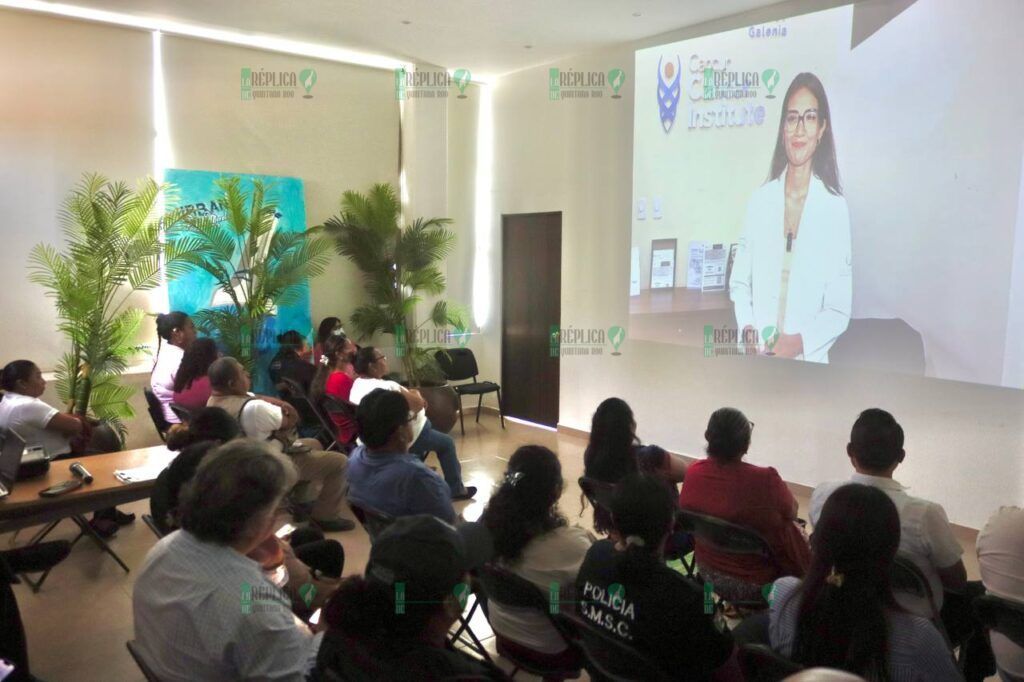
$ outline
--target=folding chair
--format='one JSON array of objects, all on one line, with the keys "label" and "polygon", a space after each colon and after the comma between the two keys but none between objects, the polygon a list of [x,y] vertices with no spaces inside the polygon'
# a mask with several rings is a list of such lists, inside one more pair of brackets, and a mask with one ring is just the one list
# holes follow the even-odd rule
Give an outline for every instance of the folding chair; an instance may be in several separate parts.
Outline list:
[{"label": "folding chair", "polygon": [[448,381],[456,381],[471,380],[466,383],[451,385],[458,398],[459,404],[460,430],[465,435],[463,416],[462,401],[462,395],[478,396],[478,407],[475,420],[478,424],[483,398],[488,393],[496,393],[501,427],[505,429],[500,385],[494,382],[477,380],[479,369],[472,350],[464,348],[439,349],[435,354],[435,358]]},{"label": "folding chair", "polygon": [[613,635],[603,628],[597,626],[571,609],[561,611],[559,618],[564,620],[578,635],[577,643],[583,652],[588,672],[594,682],[668,682],[677,678],[670,675],[646,654]]},{"label": "folding chair", "polygon": [[161,439],[166,441],[166,434],[171,425],[167,420],[163,410],[162,404],[149,386],[144,387],[144,395],[146,400],[148,412]]},{"label": "folding chair", "polygon": [[[515,574],[497,565],[487,564],[478,569],[477,578],[481,589],[489,603],[499,604],[515,609],[529,609],[544,615],[572,649],[579,649],[575,643],[575,633],[568,628],[564,622],[553,617],[553,611],[559,610],[557,601],[553,604],[534,584]],[[499,640],[497,646],[498,653],[511,662],[515,667],[509,675],[513,678],[519,669],[551,681],[578,678],[581,670],[580,666],[562,667],[546,667],[531,659],[520,656],[510,650]]]},{"label": "folding chair", "polygon": [[183,424],[188,424],[191,420],[193,416],[191,411],[181,405],[172,402],[168,405],[171,410]]},{"label": "folding chair", "polygon": [[366,531],[370,538],[372,544],[376,537],[394,521],[394,517],[366,506],[360,505],[350,500],[348,504],[353,514]]},{"label": "folding chair", "polygon": [[314,432],[314,437],[321,442],[325,450],[331,450],[339,447],[335,437],[335,427],[313,403],[306,394],[302,386],[293,380],[286,377],[281,377],[281,383],[277,385],[280,397],[294,407],[298,413],[301,420],[301,425],[310,429]]},{"label": "folding chair", "polygon": [[[677,528],[692,533],[697,542],[705,544],[717,552],[728,554],[758,556],[777,570],[777,562],[769,544],[757,531],[716,517],[687,510],[678,510],[677,515]],[[731,598],[735,596],[715,590],[721,601],[728,602],[734,606],[762,610],[769,606],[762,596],[755,600]],[[703,581],[699,574],[696,579]]]},{"label": "folding chair", "polygon": [[[333,416],[338,415],[350,420],[352,423],[356,423],[356,414],[357,406],[352,402],[332,396],[325,395],[321,400],[321,409],[333,423]],[[338,445],[348,452],[354,447],[357,436],[354,433],[350,441],[343,443],[338,440]]]}]

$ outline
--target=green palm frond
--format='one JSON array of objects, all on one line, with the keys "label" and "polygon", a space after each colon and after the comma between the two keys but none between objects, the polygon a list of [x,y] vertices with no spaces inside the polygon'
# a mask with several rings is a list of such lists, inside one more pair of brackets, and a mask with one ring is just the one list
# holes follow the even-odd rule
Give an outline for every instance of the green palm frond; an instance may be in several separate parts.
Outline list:
[{"label": "green palm frond", "polygon": [[[29,280],[42,287],[55,304],[59,331],[67,338],[70,347],[56,367],[58,395],[70,411],[110,421],[123,435],[124,421],[133,414],[128,402],[134,390],[117,382],[139,351],[136,341],[144,315],[141,310],[126,305],[132,292],[154,288],[161,282],[160,226],[172,227],[188,215],[188,211],[177,210],[160,215],[158,210],[160,195],[170,189],[147,178],[140,181],[133,190],[123,182],[112,182],[98,174],[86,174],[68,195],[58,216],[62,226],[64,241],[62,249],[46,244],[35,245],[29,257]],[[180,254],[172,251],[164,258],[170,272],[180,267]]]},{"label": "green palm frond", "polygon": [[[417,218],[407,227],[401,228],[401,204],[393,187],[386,184],[376,184],[365,194],[351,190],[343,193],[339,213],[315,228],[333,239],[336,251],[353,262],[361,270],[369,303],[359,307],[351,316],[352,327],[362,339],[379,333],[394,334],[399,325],[407,329],[406,350],[402,357],[403,369],[410,382],[415,385],[429,376],[433,361],[432,352],[418,347],[412,330],[415,309],[425,296],[438,296],[446,289],[446,279],[438,264],[452,252],[456,235],[446,228],[452,221],[447,218]],[[451,314],[446,303],[442,301],[434,304],[429,320],[438,327],[465,319]]]}]

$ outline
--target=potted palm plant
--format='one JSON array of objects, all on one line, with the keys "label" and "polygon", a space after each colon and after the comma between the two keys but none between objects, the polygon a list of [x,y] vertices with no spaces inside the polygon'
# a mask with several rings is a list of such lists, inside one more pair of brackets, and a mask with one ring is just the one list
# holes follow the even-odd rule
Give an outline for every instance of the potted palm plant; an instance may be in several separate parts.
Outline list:
[{"label": "potted palm plant", "polygon": [[321,225],[324,232],[333,238],[337,252],[349,259],[362,271],[369,300],[351,313],[351,325],[360,339],[366,339],[378,334],[393,334],[405,381],[410,386],[419,388],[428,402],[428,415],[435,428],[448,432],[457,420],[457,399],[433,356],[440,346],[421,343],[423,336],[441,339],[446,329],[465,330],[464,311],[444,300],[436,300],[425,320],[415,323],[416,306],[427,296],[440,296],[446,289],[446,279],[437,264],[451,253],[456,236],[445,227],[452,222],[447,218],[417,218],[405,227],[401,226],[401,204],[391,184],[375,184],[366,195],[354,190],[344,192],[341,202],[341,212]]},{"label": "potted palm plant", "polygon": [[189,213],[181,209],[159,214],[160,192],[171,193],[148,178],[140,181],[133,192],[124,182],[111,182],[99,174],[88,174],[69,195],[60,214],[65,243],[63,252],[48,244],[36,244],[30,255],[30,280],[44,288],[56,305],[60,331],[71,345],[55,369],[58,394],[70,414],[102,420],[114,428],[123,441],[126,434],[125,421],[135,414],[129,403],[135,389],[121,383],[120,377],[133,357],[144,349],[136,341],[145,312],[128,304],[132,293],[155,288],[161,281],[161,255],[168,275],[180,272],[185,265],[183,253],[192,246],[187,242],[163,248],[160,239],[161,222],[166,226],[178,225]]},{"label": "potted palm plant", "polygon": [[196,326],[207,333],[216,336],[228,354],[237,359],[259,380],[256,373],[261,337],[265,326],[280,306],[292,304],[303,294],[308,278],[322,273],[328,260],[331,246],[329,240],[308,232],[292,232],[277,229],[275,199],[261,180],[253,180],[251,193],[244,190],[239,176],[219,178],[216,182],[219,191],[217,202],[223,212],[223,220],[210,215],[192,215],[169,231],[169,244],[189,243],[190,247],[183,257],[188,269],[207,272],[215,282],[214,305],[192,315]]}]

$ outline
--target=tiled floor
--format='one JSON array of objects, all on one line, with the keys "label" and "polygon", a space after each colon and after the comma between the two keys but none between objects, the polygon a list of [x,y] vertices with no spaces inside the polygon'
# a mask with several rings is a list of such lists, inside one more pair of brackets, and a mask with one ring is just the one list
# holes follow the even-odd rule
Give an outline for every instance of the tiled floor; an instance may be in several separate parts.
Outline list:
[{"label": "tiled floor", "polygon": [[[82,540],[69,557],[53,571],[40,593],[34,595],[24,584],[15,588],[30,645],[30,656],[34,673],[47,682],[138,681],[143,679],[127,652],[124,643],[133,636],[131,606],[134,573],[125,574],[111,559],[90,542]],[[469,421],[466,436],[460,436],[457,427],[454,431],[466,481],[481,490],[474,501],[458,505],[466,519],[475,520],[483,509],[495,480],[503,473],[508,456],[521,444],[540,443],[557,451],[562,462],[566,488],[562,498],[562,510],[572,523],[590,526],[590,510],[580,517],[580,490],[575,482],[582,472],[582,455],[585,443],[581,438],[507,421],[507,430],[502,431],[495,416],[484,414],[479,425]],[[140,520],[133,525],[122,529],[110,543],[130,567],[138,567],[156,538]],[[346,553],[346,574],[361,572],[368,558],[369,542],[361,528],[351,532],[332,535],[344,545]],[[977,578],[973,532],[961,536],[969,577]],[[482,616],[473,619],[473,629],[493,651],[493,638]],[[74,525],[66,521],[53,532],[53,537],[74,537]],[[147,501],[125,507],[139,515],[149,510]],[[0,548],[15,541],[12,535],[0,536]],[[26,542],[31,532],[22,531],[16,542]],[[798,494],[802,510],[806,511],[807,497]],[[516,679],[529,680],[530,676],[520,673]]]}]

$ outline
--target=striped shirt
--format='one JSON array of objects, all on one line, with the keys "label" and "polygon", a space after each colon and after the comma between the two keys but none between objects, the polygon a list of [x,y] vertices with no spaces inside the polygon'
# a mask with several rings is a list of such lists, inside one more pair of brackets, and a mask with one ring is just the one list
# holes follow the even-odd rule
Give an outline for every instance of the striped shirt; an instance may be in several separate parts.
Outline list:
[{"label": "striped shirt", "polygon": [[169,682],[206,681],[214,682],[234,679],[300,682],[314,663],[320,638],[313,636],[308,627],[293,615],[290,602],[283,592],[267,581],[257,562],[227,547],[201,541],[186,531],[178,530],[160,540],[150,551],[135,583],[133,595],[134,628],[141,655],[160,679]]},{"label": "striped shirt", "polygon": [[[889,674],[891,682],[962,682],[963,678],[954,664],[952,656],[942,636],[931,622],[923,618],[901,611],[894,611],[889,614]],[[770,610],[769,633],[771,648],[787,657],[791,656],[796,634],[799,598],[791,598],[802,583],[798,578],[785,577],[775,581]]]}]

